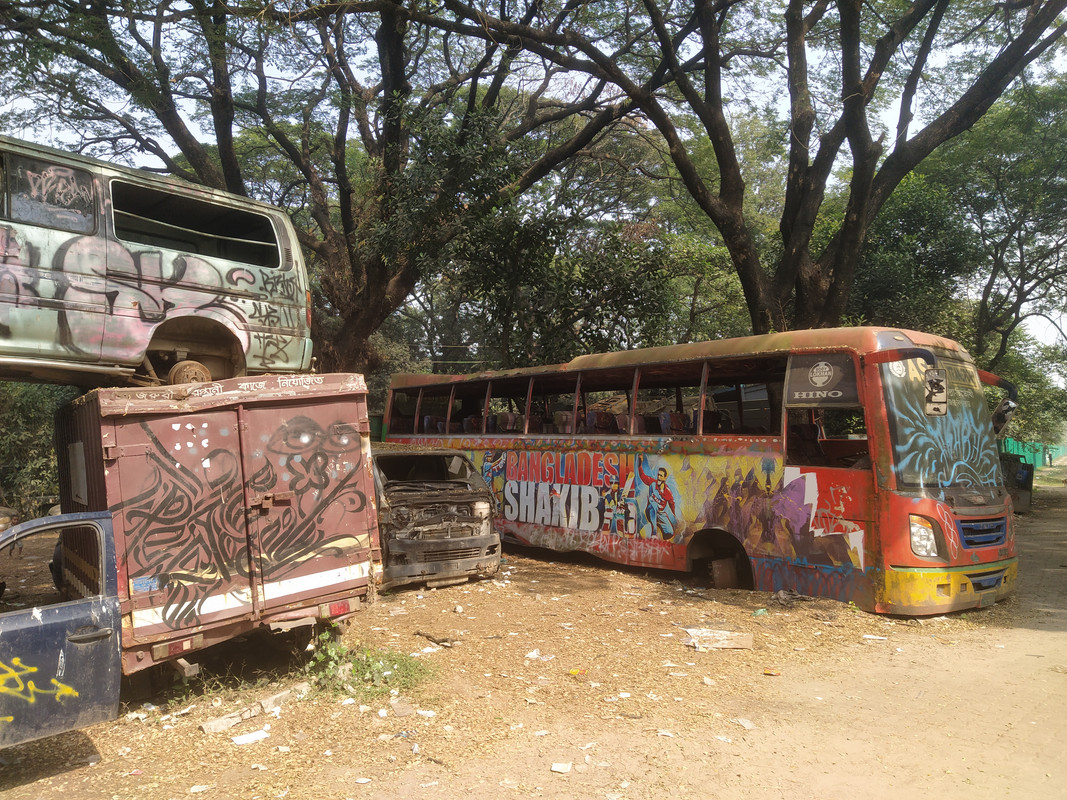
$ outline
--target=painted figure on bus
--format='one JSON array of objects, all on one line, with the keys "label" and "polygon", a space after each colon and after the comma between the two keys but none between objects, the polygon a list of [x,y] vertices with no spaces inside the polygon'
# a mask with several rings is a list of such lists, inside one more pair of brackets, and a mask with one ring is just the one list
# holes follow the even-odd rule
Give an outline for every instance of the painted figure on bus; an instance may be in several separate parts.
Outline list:
[{"label": "painted figure on bus", "polygon": [[632,481],[628,481],[626,489],[620,487],[617,475],[612,475],[609,480],[609,484],[601,490],[601,531],[612,535],[633,537],[634,533],[630,524],[630,512],[627,494]]},{"label": "painted figure on bus", "polygon": [[647,457],[639,456],[637,460],[637,477],[649,488],[644,513],[646,525],[641,525],[641,538],[660,538],[666,541],[673,540],[678,520],[674,493],[668,484],[669,475],[665,466],[659,466],[654,477],[646,470]]},{"label": "painted figure on bus", "polygon": [[482,477],[486,484],[498,499],[503,498],[503,477],[505,469],[506,455],[505,450],[498,453],[491,451],[486,451],[482,463]]}]

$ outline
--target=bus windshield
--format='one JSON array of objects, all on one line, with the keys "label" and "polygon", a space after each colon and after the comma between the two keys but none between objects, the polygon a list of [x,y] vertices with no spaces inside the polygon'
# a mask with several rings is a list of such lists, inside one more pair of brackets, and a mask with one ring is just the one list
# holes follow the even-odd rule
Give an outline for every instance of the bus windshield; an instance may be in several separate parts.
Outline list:
[{"label": "bus windshield", "polygon": [[881,366],[891,436],[894,469],[899,489],[941,494],[946,490],[994,490],[999,484],[998,469],[999,461],[987,403],[975,368],[969,363],[939,356],[938,367],[946,371],[948,400],[946,414],[938,416],[926,414],[926,386],[924,376],[928,365],[920,359],[890,362]]}]

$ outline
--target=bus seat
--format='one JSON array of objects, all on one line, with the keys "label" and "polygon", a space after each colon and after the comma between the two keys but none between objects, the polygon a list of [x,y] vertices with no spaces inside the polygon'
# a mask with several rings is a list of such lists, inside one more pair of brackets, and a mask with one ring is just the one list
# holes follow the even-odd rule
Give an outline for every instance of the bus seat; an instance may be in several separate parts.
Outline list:
[{"label": "bus seat", "polygon": [[498,432],[497,418],[496,415],[489,415],[486,419],[486,433],[490,434],[494,434]]},{"label": "bus seat", "polygon": [[422,433],[426,434],[443,433],[445,421],[444,417],[432,415],[425,415],[423,418],[423,424]]},{"label": "bus seat", "polygon": [[655,415],[646,415],[641,417],[643,431],[652,434],[659,434],[662,432],[659,417]]},{"label": "bus seat", "polygon": [[788,429],[786,451],[786,463],[813,466],[823,466],[829,463],[819,441],[819,427],[813,423],[790,423]]},{"label": "bus seat", "polygon": [[522,432],[524,421],[524,415],[507,412],[497,414],[498,431],[503,432]]},{"label": "bus seat", "polygon": [[556,411],[553,416],[554,425],[557,433],[564,433],[569,434],[574,432],[573,427],[573,416],[571,412],[563,411]]},{"label": "bus seat", "polygon": [[623,433],[628,432],[630,419],[629,414],[616,414],[615,418],[618,432]]},{"label": "bus seat", "polygon": [[595,435],[604,435],[620,432],[614,416],[610,413],[597,411],[591,411],[587,413],[586,426],[588,432]]},{"label": "bus seat", "polygon": [[688,433],[688,428],[685,414],[674,412],[661,412],[660,419],[661,432],[667,434],[683,434]]},{"label": "bus seat", "polygon": [[463,431],[466,433],[481,433],[482,423],[482,416],[468,416],[463,418]]}]

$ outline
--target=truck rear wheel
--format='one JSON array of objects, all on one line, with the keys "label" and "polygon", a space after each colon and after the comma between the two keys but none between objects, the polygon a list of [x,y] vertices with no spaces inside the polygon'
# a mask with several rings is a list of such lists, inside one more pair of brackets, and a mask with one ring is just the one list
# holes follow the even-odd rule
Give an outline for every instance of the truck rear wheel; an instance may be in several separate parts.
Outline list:
[{"label": "truck rear wheel", "polygon": [[168,373],[168,383],[173,384],[198,383],[210,382],[212,378],[210,371],[206,366],[196,360],[184,360],[175,364]]}]

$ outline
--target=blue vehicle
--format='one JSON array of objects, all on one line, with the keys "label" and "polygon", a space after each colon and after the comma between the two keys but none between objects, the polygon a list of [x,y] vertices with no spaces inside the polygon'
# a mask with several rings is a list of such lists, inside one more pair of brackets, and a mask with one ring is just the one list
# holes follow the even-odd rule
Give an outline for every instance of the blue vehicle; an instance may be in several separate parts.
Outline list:
[{"label": "blue vehicle", "polygon": [[[121,670],[121,617],[111,513],[76,513],[32,520],[9,529],[0,536],[0,552],[4,553],[4,588],[0,601],[0,688],[0,748],[95,724],[118,716]],[[66,545],[58,597],[49,565],[58,541]]]}]

